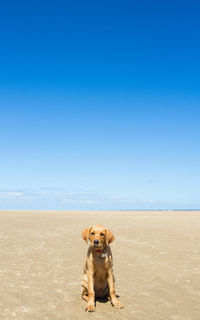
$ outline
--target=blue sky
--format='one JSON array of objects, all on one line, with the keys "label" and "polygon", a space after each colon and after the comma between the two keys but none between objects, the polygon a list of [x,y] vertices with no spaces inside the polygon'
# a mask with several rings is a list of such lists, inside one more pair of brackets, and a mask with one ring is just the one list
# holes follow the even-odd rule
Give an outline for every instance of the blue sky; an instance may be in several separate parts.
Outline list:
[{"label": "blue sky", "polygon": [[200,6],[198,1],[72,1],[41,2],[35,1],[8,1],[0,5],[0,185],[0,209],[7,209],[196,209],[200,208],[200,61],[200,29],[199,14]]}]

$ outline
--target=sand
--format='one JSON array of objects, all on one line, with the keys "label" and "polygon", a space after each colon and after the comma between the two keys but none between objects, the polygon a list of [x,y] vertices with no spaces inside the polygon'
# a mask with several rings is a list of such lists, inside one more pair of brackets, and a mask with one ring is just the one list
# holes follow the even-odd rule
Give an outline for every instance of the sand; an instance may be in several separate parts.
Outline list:
[{"label": "sand", "polygon": [[[1,320],[21,319],[36,320],[100,319],[169,320],[200,320],[200,212],[113,212],[65,211],[0,211],[0,316]],[[80,297],[80,285],[87,246],[80,236],[81,231],[88,226],[97,223],[103,224],[111,229],[116,236],[115,242],[111,245],[114,258],[114,270],[117,292],[125,308],[121,310],[115,310],[110,304],[97,302],[95,313],[88,313],[84,311],[86,304]]]}]

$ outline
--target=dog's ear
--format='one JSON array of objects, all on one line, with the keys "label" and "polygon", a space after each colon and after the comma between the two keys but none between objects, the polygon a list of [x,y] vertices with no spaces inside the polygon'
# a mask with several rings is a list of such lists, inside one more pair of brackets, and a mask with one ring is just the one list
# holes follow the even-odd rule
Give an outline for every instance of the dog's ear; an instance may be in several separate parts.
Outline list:
[{"label": "dog's ear", "polygon": [[82,237],[86,242],[87,244],[89,239],[89,234],[91,227],[87,228],[86,229],[82,231],[81,235]]},{"label": "dog's ear", "polygon": [[115,240],[115,237],[112,232],[108,229],[106,229],[106,243],[107,245]]}]

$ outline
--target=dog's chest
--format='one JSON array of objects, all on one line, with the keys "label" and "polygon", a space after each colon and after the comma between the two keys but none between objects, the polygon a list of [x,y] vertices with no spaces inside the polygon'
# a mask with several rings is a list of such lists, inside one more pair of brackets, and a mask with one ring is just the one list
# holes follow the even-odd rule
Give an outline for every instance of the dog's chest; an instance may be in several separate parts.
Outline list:
[{"label": "dog's chest", "polygon": [[99,257],[95,257],[93,261],[94,265],[94,270],[96,274],[96,272],[99,273],[105,273],[105,271],[109,269],[109,260],[107,256],[105,258],[101,256]]}]

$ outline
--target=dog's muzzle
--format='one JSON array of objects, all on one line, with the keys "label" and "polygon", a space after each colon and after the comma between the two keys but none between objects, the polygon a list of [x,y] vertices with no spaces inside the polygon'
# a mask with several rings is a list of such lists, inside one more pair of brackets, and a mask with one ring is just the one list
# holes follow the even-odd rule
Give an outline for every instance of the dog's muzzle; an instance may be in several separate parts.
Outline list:
[{"label": "dog's muzzle", "polygon": [[95,239],[94,242],[93,240],[94,246],[98,246],[99,244],[99,240]]}]

